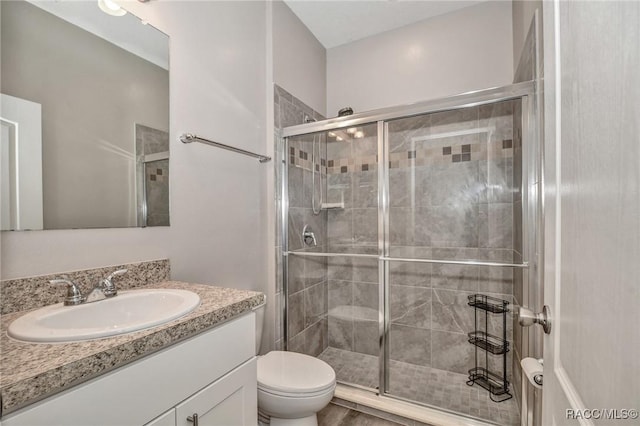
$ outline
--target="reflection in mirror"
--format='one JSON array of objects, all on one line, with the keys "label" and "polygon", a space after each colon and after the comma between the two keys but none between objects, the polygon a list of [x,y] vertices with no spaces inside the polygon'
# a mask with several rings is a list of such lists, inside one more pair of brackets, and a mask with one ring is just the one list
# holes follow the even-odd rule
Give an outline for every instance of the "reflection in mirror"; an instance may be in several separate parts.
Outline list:
[{"label": "reflection in mirror", "polygon": [[169,226],[169,195],[168,191],[169,167],[169,140],[168,133],[142,125],[136,124],[136,178],[137,185],[136,189],[138,209],[138,223],[144,226]]},{"label": "reflection in mirror", "polygon": [[107,15],[98,6],[98,1],[63,1],[51,2],[4,1],[0,3],[1,15],[0,123],[1,127],[0,172],[0,218],[2,230],[97,228],[169,225],[169,96],[168,37],[129,13],[119,16]]}]

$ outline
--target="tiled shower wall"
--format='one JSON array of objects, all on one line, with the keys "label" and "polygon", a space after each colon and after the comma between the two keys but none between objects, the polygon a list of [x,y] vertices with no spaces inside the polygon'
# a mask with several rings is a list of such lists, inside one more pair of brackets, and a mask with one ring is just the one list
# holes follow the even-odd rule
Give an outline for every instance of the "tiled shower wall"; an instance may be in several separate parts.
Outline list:
[{"label": "tiled shower wall", "polygon": [[[275,108],[276,148],[276,197],[278,218],[282,207],[282,155],[288,155],[290,164],[288,168],[289,198],[288,242],[290,250],[324,250],[326,241],[326,211],[314,216],[312,209],[312,177],[311,168],[313,136],[299,138],[290,142],[290,151],[285,154],[279,136],[279,130],[285,127],[304,123],[307,118],[321,121],[324,117],[282,88],[274,85]],[[326,262],[321,258],[306,259],[292,256],[289,261],[288,304],[289,350],[301,352],[316,356],[327,347],[327,302]],[[277,245],[276,254],[276,349],[282,349],[284,345],[283,338],[284,327],[282,314],[284,299],[282,268],[282,230],[279,219],[276,224]],[[318,247],[308,248],[302,242],[302,229],[307,223],[313,228],[318,243]],[[319,201],[319,188],[326,187],[326,166],[319,164],[315,177],[322,180],[321,185],[316,182],[316,200]],[[316,135],[315,145],[318,158],[317,163],[326,163],[326,150],[318,149],[324,146]]]}]

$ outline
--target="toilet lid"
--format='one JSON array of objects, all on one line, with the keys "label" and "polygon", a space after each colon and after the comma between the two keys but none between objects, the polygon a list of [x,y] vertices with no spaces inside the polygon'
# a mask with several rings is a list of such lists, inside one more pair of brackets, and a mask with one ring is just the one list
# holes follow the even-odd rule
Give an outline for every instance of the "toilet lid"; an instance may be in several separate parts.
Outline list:
[{"label": "toilet lid", "polygon": [[258,386],[264,389],[280,392],[305,393],[317,392],[332,387],[335,383],[335,372],[326,362],[313,357],[293,352],[273,351],[258,358],[257,365],[258,372],[257,376]]}]

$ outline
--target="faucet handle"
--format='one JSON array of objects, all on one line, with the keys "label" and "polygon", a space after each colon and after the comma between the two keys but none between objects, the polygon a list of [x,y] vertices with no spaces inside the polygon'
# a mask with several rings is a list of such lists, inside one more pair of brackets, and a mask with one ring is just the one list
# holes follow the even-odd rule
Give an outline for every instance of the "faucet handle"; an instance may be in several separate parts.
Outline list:
[{"label": "faucet handle", "polygon": [[119,269],[121,270],[117,270],[110,274],[106,279],[106,280],[111,281],[114,277],[122,275],[128,272],[128,269]]},{"label": "faucet handle", "polygon": [[117,295],[117,289],[115,285],[112,280],[117,276],[123,275],[128,272],[128,269],[121,269],[115,271],[110,274],[104,279],[101,282],[103,292],[106,297],[112,297]]},{"label": "faucet handle", "polygon": [[67,285],[67,293],[63,303],[66,306],[82,304],[85,299],[82,294],[78,286],[65,275],[57,279],[49,280],[50,284],[55,285]]}]

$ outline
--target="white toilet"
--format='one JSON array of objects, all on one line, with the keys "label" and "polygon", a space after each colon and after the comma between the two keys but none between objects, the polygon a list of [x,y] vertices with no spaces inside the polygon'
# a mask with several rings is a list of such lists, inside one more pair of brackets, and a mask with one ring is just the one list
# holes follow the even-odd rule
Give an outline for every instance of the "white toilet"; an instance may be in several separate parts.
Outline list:
[{"label": "white toilet", "polygon": [[[258,398],[258,408],[261,425],[269,422],[273,426],[317,426],[317,413],[329,403],[333,397],[336,385],[336,378],[334,370],[326,362],[310,356],[293,352],[273,351],[258,357],[257,366]],[[265,304],[256,309],[256,351],[260,349]]]}]

